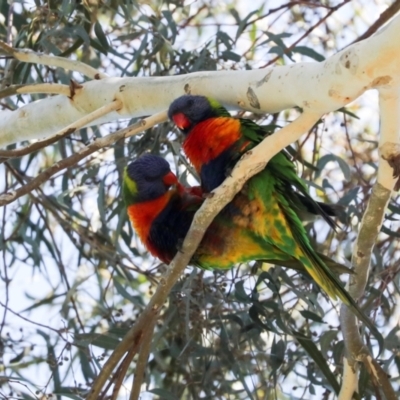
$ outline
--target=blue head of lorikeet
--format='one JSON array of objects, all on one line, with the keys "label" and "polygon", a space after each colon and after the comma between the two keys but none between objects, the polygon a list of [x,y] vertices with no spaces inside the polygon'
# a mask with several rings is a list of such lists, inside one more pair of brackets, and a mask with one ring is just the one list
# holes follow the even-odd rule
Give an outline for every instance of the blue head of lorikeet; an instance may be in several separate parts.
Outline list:
[{"label": "blue head of lorikeet", "polygon": [[[184,189],[170,169],[168,162],[164,159],[155,155],[146,154],[129,164],[124,170],[123,187],[123,194],[129,218],[139,237],[151,253],[163,261],[169,263],[178,250],[179,243],[185,236],[190,226],[195,211],[182,211],[184,195]],[[198,202],[203,201],[199,197]]]}]

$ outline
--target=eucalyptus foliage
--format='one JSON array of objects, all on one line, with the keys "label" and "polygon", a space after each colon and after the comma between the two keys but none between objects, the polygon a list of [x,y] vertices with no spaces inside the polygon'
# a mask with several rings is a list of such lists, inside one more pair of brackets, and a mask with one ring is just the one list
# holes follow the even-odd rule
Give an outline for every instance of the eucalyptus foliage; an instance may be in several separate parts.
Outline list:
[{"label": "eucalyptus foliage", "polygon": [[[131,229],[121,196],[121,178],[124,165],[145,152],[163,155],[172,165],[183,183],[195,184],[197,178],[180,151],[182,138],[171,124],[165,123],[96,153],[48,180],[44,185],[0,210],[0,394],[3,399],[84,398],[102,365],[143,309],[166,267],[148,254]],[[338,317],[338,305],[331,302],[308,277],[281,267],[251,263],[226,272],[206,272],[190,267],[171,293],[155,331],[144,382],[142,399],[208,399],[333,398],[340,388],[344,349]],[[368,28],[370,16],[379,14],[382,1],[359,0],[346,4],[335,1],[208,1],[58,1],[6,2],[0,0],[0,40],[17,47],[79,60],[113,76],[163,76],[210,70],[263,68],[267,65],[289,64],[301,60],[320,61],[354,40]],[[319,220],[306,225],[317,248],[343,263],[349,262],[358,224],[365,209],[377,167],[378,127],[374,110],[365,111],[372,100],[367,98],[322,120],[293,149],[299,173],[309,182],[312,195],[322,201],[341,204],[347,208],[336,233]],[[364,306],[386,339],[380,362],[399,391],[400,360],[396,305],[399,294],[398,201],[393,199],[375,249]],[[23,157],[0,160],[0,193],[13,191],[61,159],[72,156],[89,143],[135,121],[122,121],[118,123],[83,129],[54,144]],[[0,63],[1,88],[11,84],[84,82],[84,77],[70,71],[1,58]],[[301,111],[290,110],[274,115],[244,115],[273,129],[288,123]],[[1,99],[2,108],[14,109],[43,95],[22,95]],[[136,361],[128,369],[119,398],[128,399]],[[364,371],[361,375],[360,397],[372,398],[376,395]]]}]

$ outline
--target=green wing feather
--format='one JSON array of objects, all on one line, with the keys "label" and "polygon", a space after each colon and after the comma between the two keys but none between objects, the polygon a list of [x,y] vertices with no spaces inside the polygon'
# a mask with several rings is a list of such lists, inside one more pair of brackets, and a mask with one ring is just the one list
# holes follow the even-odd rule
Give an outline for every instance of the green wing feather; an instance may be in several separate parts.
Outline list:
[{"label": "green wing feather", "polygon": [[[338,226],[328,213],[325,207],[321,207],[318,202],[313,199],[308,193],[308,189],[305,183],[298,175],[294,164],[289,154],[286,150],[282,150],[270,160],[267,167],[275,177],[282,182],[287,184],[289,190],[285,191],[285,196],[289,199],[291,204],[295,210],[301,213],[310,210],[313,214],[317,214],[323,217],[326,222],[335,230]],[[250,141],[245,151],[249,150],[263,140],[268,133],[261,127],[252,121],[247,119],[241,119],[242,133],[243,137]],[[290,190],[290,186],[294,187],[298,191]],[[335,213],[332,208],[332,214],[335,215]]]},{"label": "green wing feather", "polygon": [[[318,285],[333,299],[339,298],[350,308],[356,316],[366,324],[379,343],[381,350],[383,345],[383,338],[377,329],[365,315],[354,300],[344,288],[340,281],[313,248],[310,243],[305,230],[297,213],[306,207],[306,202],[326,220],[331,227],[336,227],[335,223],[328,214],[308,193],[307,186],[298,176],[288,153],[284,149],[269,161],[267,168],[250,180],[244,190],[249,202],[258,203],[259,211],[248,216],[247,227],[261,237],[270,245],[275,246],[279,249],[276,254],[286,254],[291,256],[302,264]],[[233,157],[232,162],[228,169],[232,169],[243,153],[249,150],[259,143],[269,133],[249,119],[241,119],[241,131],[243,138],[238,145],[238,157]],[[221,108],[221,116],[226,116],[226,110]],[[299,192],[288,190],[289,186],[293,187]],[[300,194],[306,199],[302,203]]]},{"label": "green wing feather", "polygon": [[311,246],[304,227],[290,203],[286,198],[285,185],[280,182],[268,170],[264,170],[249,181],[249,198],[258,199],[260,206],[264,207],[260,214],[269,216],[261,223],[259,223],[257,230],[259,234],[263,235],[266,241],[271,241],[284,252],[288,252],[295,258],[302,263],[307,271],[318,285],[333,299],[338,298],[351,309],[356,316],[366,324],[377,339],[381,346],[383,339],[379,332],[369,319],[361,310],[358,305],[351,296],[345,289],[340,281]]}]

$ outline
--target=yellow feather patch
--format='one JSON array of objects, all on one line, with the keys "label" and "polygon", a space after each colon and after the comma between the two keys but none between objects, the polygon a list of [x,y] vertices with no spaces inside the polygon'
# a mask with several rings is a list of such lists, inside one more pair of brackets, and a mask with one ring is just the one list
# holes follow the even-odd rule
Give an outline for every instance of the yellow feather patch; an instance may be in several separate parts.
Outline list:
[{"label": "yellow feather patch", "polygon": [[135,181],[130,178],[127,172],[127,167],[125,167],[124,172],[124,180],[125,184],[129,190],[131,194],[136,194],[138,191],[137,186]]}]

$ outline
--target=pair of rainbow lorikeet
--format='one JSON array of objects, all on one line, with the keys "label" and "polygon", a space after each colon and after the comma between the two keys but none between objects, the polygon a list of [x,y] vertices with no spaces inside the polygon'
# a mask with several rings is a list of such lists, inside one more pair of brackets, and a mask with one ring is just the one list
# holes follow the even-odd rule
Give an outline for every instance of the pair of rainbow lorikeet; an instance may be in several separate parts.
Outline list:
[{"label": "pair of rainbow lorikeet", "polygon": [[[201,96],[185,95],[177,99],[169,106],[168,116],[184,134],[183,150],[201,178],[201,187],[187,188],[180,184],[164,159],[150,154],[142,156],[127,166],[124,173],[123,192],[130,220],[140,238],[150,252],[164,262],[169,263],[177,252],[191,224],[194,215],[204,200],[203,194],[210,192],[221,184],[243,154],[258,144],[266,135],[265,130],[251,120],[234,118],[215,100]],[[341,273],[345,268],[319,253],[312,247],[302,222],[305,215],[322,216],[331,227],[336,226],[331,217],[335,215],[335,208],[312,199],[304,182],[298,177],[293,163],[285,151],[281,151],[271,159],[263,171],[252,177],[235,197],[213,221],[192,259],[191,263],[205,269],[228,269],[236,264],[254,260],[260,260],[307,272],[322,289],[333,299],[339,298],[354,311],[359,318],[368,321],[331,268]]]}]

